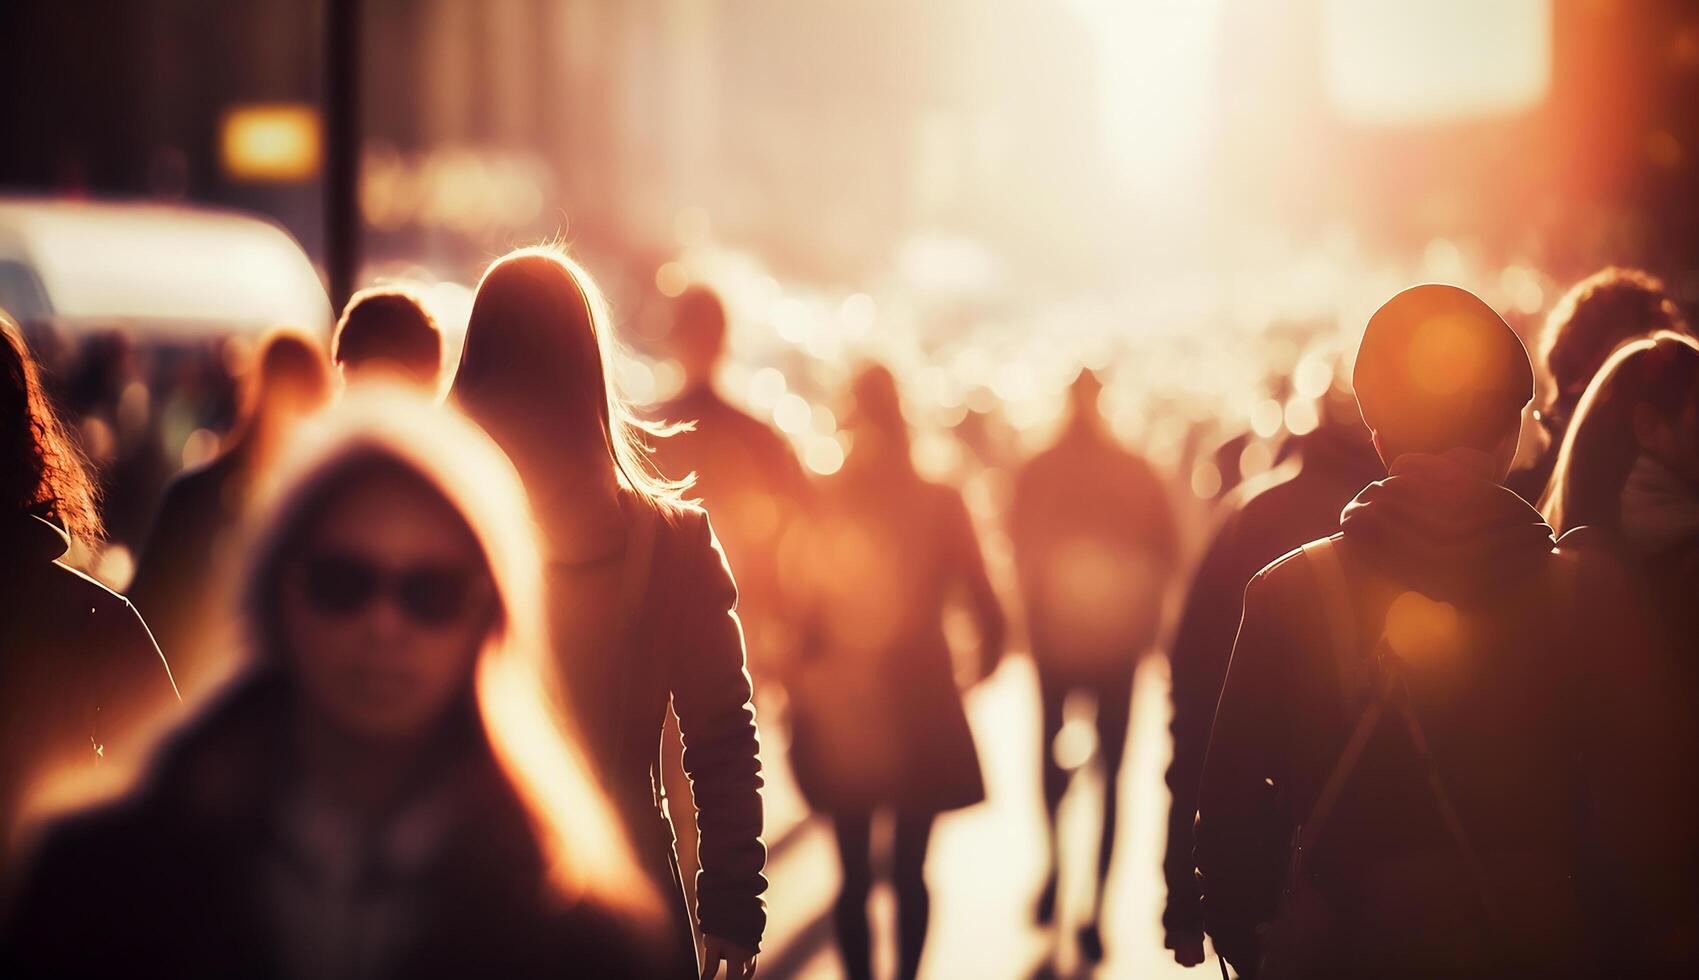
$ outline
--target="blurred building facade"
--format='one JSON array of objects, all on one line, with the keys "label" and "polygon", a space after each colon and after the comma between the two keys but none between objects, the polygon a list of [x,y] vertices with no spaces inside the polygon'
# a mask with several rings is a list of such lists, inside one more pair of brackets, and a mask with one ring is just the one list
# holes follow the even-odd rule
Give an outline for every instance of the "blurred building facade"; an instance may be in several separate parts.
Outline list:
[{"label": "blurred building facade", "polygon": [[[373,257],[422,260],[458,273],[513,241],[555,233],[646,263],[674,248],[679,210],[700,207],[721,237],[762,254],[781,272],[812,279],[855,280],[887,269],[915,237],[987,242],[1010,269],[1076,283],[1115,280],[1117,243],[1138,233],[1141,211],[1118,194],[1098,97],[1105,55],[1079,5],[1026,0],[743,0],[363,0],[365,203]],[[1699,287],[1686,272],[1699,256],[1699,11],[1681,0],[1551,3],[1549,86],[1535,104],[1512,112],[1376,126],[1345,118],[1324,79],[1333,0],[1219,0],[1211,196],[1224,226],[1262,219],[1301,233],[1347,220],[1378,245],[1407,250],[1467,226],[1491,253],[1541,260],[1565,276],[1604,255],[1669,272],[1690,300]],[[0,132],[7,136],[0,190],[157,197],[243,206],[277,217],[316,257],[322,237],[318,183],[240,181],[220,164],[221,125],[233,107],[319,102],[325,4],[348,0],[134,0],[121,4],[68,0],[0,7]],[[1160,4],[1145,17],[1123,17],[1117,29],[1163,31]]]}]

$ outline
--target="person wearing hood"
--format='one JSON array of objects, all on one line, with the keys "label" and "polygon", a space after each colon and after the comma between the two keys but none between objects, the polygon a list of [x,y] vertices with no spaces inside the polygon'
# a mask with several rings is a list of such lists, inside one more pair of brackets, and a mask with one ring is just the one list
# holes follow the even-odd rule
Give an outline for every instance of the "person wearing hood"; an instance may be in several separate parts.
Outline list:
[{"label": "person wearing hood", "polygon": [[4,867],[25,819],[61,793],[78,794],[105,780],[141,754],[134,732],[153,714],[175,705],[177,697],[170,670],[131,603],[63,562],[73,538],[91,545],[102,535],[95,486],[82,457],[45,397],[34,363],[16,326],[0,313],[0,734],[0,867]]},{"label": "person wearing hood", "polygon": [[1366,486],[1386,475],[1357,409],[1347,379],[1341,378],[1320,399],[1321,424],[1314,431],[1292,438],[1292,458],[1262,478],[1240,487],[1227,501],[1227,514],[1216,529],[1192,578],[1170,652],[1173,754],[1165,777],[1171,793],[1168,839],[1163,866],[1168,895],[1163,914],[1165,944],[1183,966],[1202,963],[1204,928],[1193,858],[1193,833],[1198,789],[1212,724],[1234,644],[1246,584],[1264,566],[1307,541],[1330,534],[1338,527],[1340,510]]},{"label": "person wearing hood", "polygon": [[1664,962],[1665,939],[1679,931],[1659,869],[1683,816],[1666,795],[1668,770],[1685,762],[1645,621],[1620,569],[1598,554],[1557,547],[1540,514],[1504,485],[1534,382],[1527,351],[1498,314],[1465,289],[1431,283],[1400,292],[1370,319],[1353,372],[1358,404],[1389,476],[1367,488],[1344,510],[1338,532],[1280,558],[1251,580],[1200,786],[1196,844],[1206,922],[1217,949],[1246,976],[1582,976]]},{"label": "person wearing hood", "polygon": [[463,978],[660,978],[664,914],[604,788],[597,783],[548,643],[543,571],[531,510],[516,471],[488,437],[460,415],[401,387],[366,387],[300,432],[259,491],[239,575],[238,675],[161,741],[143,778],[117,800],[54,820],[21,868],[14,908],[0,918],[0,976],[21,977]]}]

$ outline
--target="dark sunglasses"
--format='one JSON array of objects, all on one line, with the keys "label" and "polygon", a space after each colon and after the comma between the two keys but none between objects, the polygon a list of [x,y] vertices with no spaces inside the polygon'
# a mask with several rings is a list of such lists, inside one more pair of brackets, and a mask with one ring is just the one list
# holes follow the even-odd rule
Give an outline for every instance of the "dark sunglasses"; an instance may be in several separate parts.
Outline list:
[{"label": "dark sunglasses", "polygon": [[387,595],[405,615],[419,625],[440,627],[458,622],[471,609],[479,576],[473,569],[442,565],[424,565],[393,569],[356,554],[331,552],[309,555],[303,562],[305,594],[309,602],[322,613],[336,617],[349,617],[363,612]]}]

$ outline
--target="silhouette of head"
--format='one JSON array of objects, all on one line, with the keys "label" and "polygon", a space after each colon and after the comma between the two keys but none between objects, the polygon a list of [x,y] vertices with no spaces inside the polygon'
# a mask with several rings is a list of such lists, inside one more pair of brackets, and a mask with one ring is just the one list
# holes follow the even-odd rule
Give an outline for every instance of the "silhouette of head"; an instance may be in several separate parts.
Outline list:
[{"label": "silhouette of head", "polygon": [[704,286],[694,285],[685,290],[676,301],[671,336],[671,348],[683,371],[685,392],[711,383],[712,373],[724,354],[727,334],[727,319],[723,303],[716,293]]},{"label": "silhouette of head", "polygon": [[861,463],[875,462],[905,468],[912,467],[909,454],[910,439],[907,422],[902,412],[900,396],[895,377],[883,364],[873,364],[861,370],[851,382],[850,394],[854,404],[848,419],[852,440],[852,458],[858,457]]},{"label": "silhouette of head", "polygon": [[315,724],[330,734],[369,744],[400,744],[429,749],[458,724],[493,753],[499,768],[530,816],[552,885],[568,897],[588,896],[640,914],[653,903],[613,812],[589,771],[548,644],[542,565],[525,491],[512,465],[488,436],[458,413],[398,384],[368,384],[302,428],[266,487],[242,592],[251,644],[263,665],[284,670]]},{"label": "silhouette of head", "polygon": [[1104,386],[1094,371],[1089,368],[1082,368],[1068,389],[1068,398],[1071,422],[1075,426],[1095,427],[1101,420],[1100,399]]},{"label": "silhouette of head", "polygon": [[1356,356],[1353,383],[1362,418],[1374,435],[1376,446],[1386,464],[1407,453],[1441,453],[1460,447],[1488,452],[1505,472],[1514,454],[1522,410],[1533,397],[1532,365],[1519,338],[1498,314],[1472,293],[1455,286],[1427,283],[1404,290],[1385,303],[1370,319]]},{"label": "silhouette of head", "polygon": [[383,374],[427,388],[434,388],[440,373],[442,352],[442,336],[439,326],[416,297],[406,291],[391,287],[379,287],[361,291],[351,299],[335,329],[332,345],[332,357],[350,383]]},{"label": "silhouette of head", "polygon": [[262,452],[305,417],[321,409],[331,396],[331,382],[327,359],[319,342],[304,332],[291,328],[281,328],[272,332],[263,340],[249,384],[244,440],[256,436],[262,440]]},{"label": "silhouette of head", "polygon": [[1555,305],[1546,318],[1540,341],[1540,355],[1554,389],[1544,412],[1560,425],[1567,425],[1583,393],[1609,355],[1624,342],[1662,330],[1691,334],[1690,327],[1658,278],[1640,270],[1609,267],[1578,282]]},{"label": "silhouette of head", "polygon": [[683,486],[660,478],[647,458],[643,436],[665,436],[671,431],[642,422],[610,384],[616,346],[604,300],[592,277],[555,246],[534,246],[509,253],[488,267],[477,289],[469,319],[462,358],[451,392],[458,404],[496,439],[530,481],[567,466],[580,468],[598,458],[604,460],[620,483],[653,499],[675,499]]},{"label": "silhouette of head", "polygon": [[1610,355],[1580,399],[1573,420],[1566,432],[1542,510],[1559,532],[1583,525],[1616,528],[1620,523],[1622,491],[1635,464],[1642,455],[1651,456],[1699,491],[1699,343],[1684,335],[1662,331],[1650,337],[1631,342]]},{"label": "silhouette of head", "polygon": [[98,493],[82,452],[70,438],[42,388],[36,366],[20,331],[4,312],[0,310],[0,519],[27,514],[58,520],[73,537],[90,543],[102,535],[102,524],[96,504]]}]

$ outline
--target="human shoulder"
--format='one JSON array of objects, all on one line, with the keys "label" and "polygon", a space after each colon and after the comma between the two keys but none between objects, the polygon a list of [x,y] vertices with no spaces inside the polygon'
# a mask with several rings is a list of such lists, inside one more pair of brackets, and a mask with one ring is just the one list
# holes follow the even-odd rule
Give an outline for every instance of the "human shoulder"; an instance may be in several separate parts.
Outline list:
[{"label": "human shoulder", "polygon": [[130,600],[87,574],[59,561],[53,561],[48,568],[39,593],[48,601],[68,614],[91,619],[97,624],[113,630],[122,630],[141,636],[146,635],[146,626]]},{"label": "human shoulder", "polygon": [[1297,480],[1301,471],[1297,460],[1290,459],[1264,473],[1244,482],[1229,492],[1226,503],[1237,511],[1254,516],[1282,509],[1290,497],[1303,491]]},{"label": "human shoulder", "polygon": [[1339,548],[1340,535],[1309,542],[1278,557],[1261,569],[1251,580],[1247,588],[1247,598],[1254,592],[1261,598],[1285,600],[1307,597],[1313,589],[1314,573],[1308,566],[1311,559],[1307,553],[1320,547]]}]

